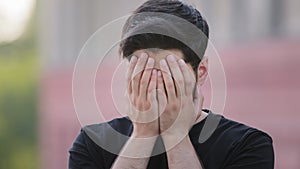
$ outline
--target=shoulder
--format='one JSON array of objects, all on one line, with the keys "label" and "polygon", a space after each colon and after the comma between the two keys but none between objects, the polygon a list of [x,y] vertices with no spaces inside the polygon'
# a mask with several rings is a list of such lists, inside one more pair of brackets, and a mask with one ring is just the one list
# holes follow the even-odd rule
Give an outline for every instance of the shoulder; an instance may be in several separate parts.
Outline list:
[{"label": "shoulder", "polygon": [[[272,145],[273,141],[270,135],[263,131],[254,127],[229,119],[223,116],[219,116],[219,122],[212,135],[213,138],[223,140],[219,143],[223,144],[227,144],[230,148],[236,148],[248,145],[248,146],[262,143]],[[217,115],[213,115],[216,116],[212,118],[217,118]]]},{"label": "shoulder", "polygon": [[96,145],[101,147],[102,148],[111,152],[117,153],[121,147],[122,144],[126,142],[132,131],[132,124],[130,120],[126,117],[121,117],[123,118],[118,118],[111,120],[111,121],[98,124],[89,125],[82,128],[82,131],[88,136],[89,140],[92,140]]},{"label": "shoulder", "polygon": [[98,135],[103,136],[109,133],[106,132],[113,132],[115,131],[121,134],[125,135],[129,135],[132,129],[132,124],[128,117],[122,117],[120,118],[116,118],[110,121],[102,123],[89,125],[83,127],[82,130],[88,134],[89,135]]},{"label": "shoulder", "polygon": [[224,118],[222,123],[220,122],[222,130],[229,130],[226,132],[229,138],[230,136],[232,139],[230,146],[230,152],[228,155],[224,164],[227,168],[257,168],[272,169],[274,166],[274,158],[273,141],[270,135],[263,131],[259,129],[231,120]]},{"label": "shoulder", "polygon": [[273,141],[272,140],[271,136],[265,132],[261,130],[244,124],[233,120],[222,117],[222,118],[218,127],[219,130],[232,138],[233,144],[238,144],[246,141],[253,138],[258,139],[263,139],[263,140],[272,144]]},{"label": "shoulder", "polygon": [[131,133],[132,127],[131,121],[126,117],[121,118],[117,118],[112,120],[108,122],[90,125],[83,127],[78,135],[69,151],[70,154],[69,159],[69,166],[76,168],[82,168],[82,166],[96,166],[101,169],[103,166],[110,165],[115,157],[115,154],[118,154],[122,147],[126,142],[128,137]]},{"label": "shoulder", "polygon": [[116,132],[121,134],[119,135],[129,136],[131,133],[132,128],[132,124],[130,120],[126,117],[121,117],[123,118],[118,118],[111,120],[112,121],[102,123],[89,125],[82,127],[80,132],[76,139],[75,139],[74,143],[81,144],[86,144],[92,142],[98,143],[97,142],[97,140],[105,140],[107,136],[108,137],[112,135],[110,132]]},{"label": "shoulder", "polygon": [[215,114],[211,112],[210,111],[206,119],[194,125],[191,131],[192,135],[197,135],[199,136],[199,140],[197,141],[201,141],[201,136],[203,141],[204,142],[208,142],[216,140],[216,141],[221,139],[223,143],[229,143],[233,145],[246,140],[253,137],[256,138],[263,138],[269,142],[271,143],[273,142],[271,136],[269,135],[265,132],[261,130],[244,124],[227,118],[221,115]]},{"label": "shoulder", "polygon": [[[211,133],[207,132],[208,133],[204,134],[210,136],[203,143],[199,143],[200,134],[198,134],[198,141],[193,137],[196,148],[198,147],[198,151],[209,152],[205,154],[200,154],[209,168],[225,168],[229,166],[233,168],[234,165],[237,168],[247,168],[246,166],[247,165],[251,166],[249,168],[272,168],[274,161],[273,143],[272,139],[269,134],[261,130],[255,128],[227,118],[223,116],[210,113],[208,117],[205,121],[194,126],[193,136],[197,135],[196,133],[202,133],[207,127]],[[213,162],[217,159],[220,162],[218,163]],[[215,123],[216,125],[210,125]]]}]

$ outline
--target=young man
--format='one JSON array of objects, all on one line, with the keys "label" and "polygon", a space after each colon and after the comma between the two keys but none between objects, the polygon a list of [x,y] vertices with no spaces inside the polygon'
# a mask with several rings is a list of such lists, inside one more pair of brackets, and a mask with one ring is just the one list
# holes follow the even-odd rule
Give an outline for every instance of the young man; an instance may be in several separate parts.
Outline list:
[{"label": "young man", "polygon": [[[130,59],[127,75],[128,117],[116,119],[109,122],[84,127],[70,150],[69,168],[76,169],[104,169],[113,168],[132,169],[137,168],[162,169],[166,168],[177,169],[187,168],[196,169],[217,169],[221,168],[228,169],[272,169],[274,165],[274,155],[271,137],[261,131],[227,119],[222,116],[218,125],[209,139],[203,143],[199,142],[199,135],[208,118],[213,118],[218,116],[208,110],[202,110],[203,97],[200,89],[207,77],[208,63],[207,58],[203,57],[206,48],[209,31],[207,23],[196,9],[179,1],[169,0],[149,0],[138,8],[133,15],[147,13],[157,13],[171,15],[186,20],[203,32],[206,37],[200,36],[200,39],[189,37],[190,32],[180,30],[173,19],[164,18],[164,15],[146,15],[146,17],[131,17],[124,26],[123,33],[123,40],[120,46],[120,50],[124,58]],[[167,36],[168,31],[161,34],[153,32],[153,28],[161,29],[161,24],[167,31],[172,29],[179,34],[188,37],[185,43],[173,37]],[[145,30],[152,31],[144,33],[131,33],[137,30]],[[186,45],[190,39],[192,46]],[[192,36],[198,36],[193,32]],[[121,134],[112,134],[116,132]]]}]

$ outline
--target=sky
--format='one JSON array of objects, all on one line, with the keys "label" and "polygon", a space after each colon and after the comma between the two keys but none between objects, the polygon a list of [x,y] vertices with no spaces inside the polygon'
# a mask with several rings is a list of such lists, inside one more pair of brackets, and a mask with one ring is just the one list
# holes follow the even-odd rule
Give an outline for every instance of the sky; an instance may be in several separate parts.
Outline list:
[{"label": "sky", "polygon": [[13,41],[17,39],[21,36],[25,29],[32,12],[35,4],[35,0],[0,0],[0,43],[3,42],[8,42]]}]

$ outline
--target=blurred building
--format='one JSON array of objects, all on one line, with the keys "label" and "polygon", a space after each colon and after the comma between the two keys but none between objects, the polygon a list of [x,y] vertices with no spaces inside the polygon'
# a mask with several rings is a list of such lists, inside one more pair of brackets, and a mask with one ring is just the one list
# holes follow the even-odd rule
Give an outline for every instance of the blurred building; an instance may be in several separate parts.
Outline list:
[{"label": "blurred building", "polygon": [[[300,24],[299,20],[300,12],[300,1],[296,0],[243,0],[227,0],[223,1],[211,0],[191,2],[200,9],[207,19],[211,29],[211,40],[215,44],[224,65],[228,86],[226,107],[224,115],[247,124],[268,132],[273,137],[276,156],[276,168],[283,168],[296,169],[300,168],[300,135],[295,133],[300,130],[300,114],[296,111],[300,109],[299,102],[300,96],[300,80],[298,76],[300,57]],[[67,167],[68,151],[81,127],[74,109],[72,95],[72,75],[75,62],[78,55],[86,40],[99,28],[112,20],[128,14],[143,2],[137,0],[123,1],[106,1],[41,0],[38,5],[39,12],[40,50],[42,65],[42,71],[40,81],[40,150],[42,163],[40,168],[47,169],[62,169]],[[107,116],[108,120],[115,117],[117,113],[113,113]],[[107,76],[102,82],[110,82],[111,77]],[[112,71],[109,64],[103,70]],[[97,93],[99,100],[103,99],[101,93]]]}]

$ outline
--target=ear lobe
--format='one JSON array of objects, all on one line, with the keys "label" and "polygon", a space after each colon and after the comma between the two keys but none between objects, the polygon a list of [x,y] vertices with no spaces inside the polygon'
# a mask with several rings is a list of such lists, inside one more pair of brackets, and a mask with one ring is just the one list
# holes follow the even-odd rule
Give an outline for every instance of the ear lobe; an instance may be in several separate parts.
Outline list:
[{"label": "ear lobe", "polygon": [[198,67],[197,78],[198,78],[197,82],[199,85],[203,85],[207,77],[208,73],[208,61],[207,57],[203,57],[202,61],[199,63]]}]

